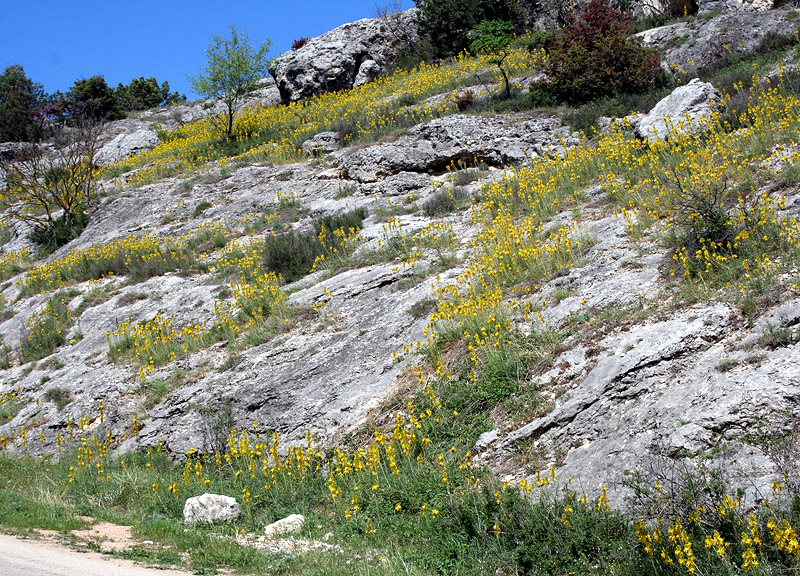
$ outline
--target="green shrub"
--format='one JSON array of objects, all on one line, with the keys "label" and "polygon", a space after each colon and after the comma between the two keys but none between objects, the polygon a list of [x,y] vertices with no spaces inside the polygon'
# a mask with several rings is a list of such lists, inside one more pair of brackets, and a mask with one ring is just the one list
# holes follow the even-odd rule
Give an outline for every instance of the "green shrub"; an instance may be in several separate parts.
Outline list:
[{"label": "green shrub", "polygon": [[63,214],[54,220],[51,224],[44,228],[34,227],[29,235],[29,239],[41,246],[41,251],[46,254],[50,254],[60,247],[79,237],[88,224],[89,218],[89,214],[84,212],[73,214]]},{"label": "green shrub", "polygon": [[547,71],[551,80],[549,88],[559,100],[572,104],[590,101],[602,96],[643,91],[660,77],[662,72],[657,51],[643,47],[640,39],[631,37],[633,30],[632,16],[620,12],[605,0],[592,0],[577,17],[571,17],[552,47]]},{"label": "green shrub", "polygon": [[367,214],[367,210],[362,208],[336,216],[327,216],[314,221],[313,230],[304,232],[291,231],[266,237],[262,254],[262,263],[266,269],[281,275],[288,283],[301,278],[309,273],[319,257],[327,252],[341,250],[344,246],[344,239],[337,231],[359,230]]},{"label": "green shrub", "polygon": [[194,217],[196,217],[200,215],[206,210],[212,206],[212,204],[211,203],[207,201],[203,201],[196,206],[194,210]]},{"label": "green shrub", "polygon": [[429,37],[435,51],[435,55],[440,57],[458,54],[469,46],[468,33],[484,20],[515,20],[515,2],[507,0],[414,0],[419,12],[419,29],[422,34]]},{"label": "green shrub", "polygon": [[425,214],[430,217],[443,216],[453,212],[465,204],[469,196],[460,186],[455,186],[451,188],[442,189],[435,193],[424,203],[422,207]]}]

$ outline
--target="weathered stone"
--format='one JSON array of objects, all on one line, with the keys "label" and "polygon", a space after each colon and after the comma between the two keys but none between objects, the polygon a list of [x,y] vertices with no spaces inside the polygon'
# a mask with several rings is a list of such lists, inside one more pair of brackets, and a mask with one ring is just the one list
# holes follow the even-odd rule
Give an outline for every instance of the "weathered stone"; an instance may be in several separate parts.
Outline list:
[{"label": "weathered stone", "polygon": [[341,139],[337,132],[331,131],[322,132],[303,142],[302,147],[305,152],[313,156],[328,153],[341,148]]},{"label": "weathered stone", "polygon": [[0,142],[0,161],[7,162],[17,160],[26,156],[29,152],[33,150],[34,146],[33,144],[25,142]]},{"label": "weathered stone", "polygon": [[183,511],[184,521],[187,524],[192,524],[200,522],[217,523],[225,523],[234,521],[240,516],[241,512],[240,506],[235,499],[227,496],[207,493],[200,496],[190,498],[186,500]]},{"label": "weathered stone", "polygon": [[381,66],[374,60],[370,59],[363,62],[359,68],[353,86],[360,86],[372,81],[378,77],[381,71]]},{"label": "weathered stone", "polygon": [[500,436],[499,432],[495,430],[490,430],[492,431],[485,432],[481,434],[473,447],[472,452],[475,454],[479,454],[485,450],[497,440]]},{"label": "weathered stone", "polygon": [[731,55],[749,56],[755,53],[763,41],[770,36],[793,38],[797,27],[790,10],[770,10],[768,11],[744,12],[738,11],[728,12],[712,18],[699,18],[691,22],[682,22],[644,31],[638,34],[646,45],[658,49],[661,54],[665,68],[676,76],[683,73],[693,75],[698,71],[725,64]]},{"label": "weathered stone", "polygon": [[651,111],[645,117],[640,119],[635,129],[637,135],[642,138],[664,140],[673,132],[677,133],[703,131],[705,122],[710,121],[715,111],[719,110],[722,105],[722,94],[709,83],[703,82],[698,79],[694,79],[686,85],[676,88],[670,95],[659,101]]},{"label": "weathered stone", "polygon": [[131,156],[153,148],[159,143],[159,139],[155,132],[145,129],[139,129],[132,133],[128,134],[120,134],[107,143],[102,146],[95,156],[94,160],[96,164],[101,165],[111,164]]},{"label": "weathered stone", "polygon": [[355,150],[338,153],[341,168],[346,177],[363,182],[375,182],[402,172],[441,173],[460,163],[473,164],[476,160],[491,165],[515,164],[527,162],[531,158],[558,153],[563,141],[570,139],[570,131],[560,126],[560,120],[554,117],[539,115],[513,115],[490,117],[457,114],[428,122],[412,128],[409,133],[392,141]]},{"label": "weathered stone", "polygon": [[[362,84],[371,80],[381,71],[378,62],[393,62],[405,45],[405,39],[398,37],[379,17],[349,23],[308,41],[301,47],[278,56],[271,64],[270,73],[274,77],[284,103],[331,91],[352,88],[356,82]],[[417,12],[413,8],[398,15],[404,28],[411,29],[405,22],[415,20]]]},{"label": "weathered stone", "polygon": [[301,533],[305,524],[305,516],[298,514],[292,514],[265,527],[265,536],[268,538],[272,538],[291,535],[296,535]]}]

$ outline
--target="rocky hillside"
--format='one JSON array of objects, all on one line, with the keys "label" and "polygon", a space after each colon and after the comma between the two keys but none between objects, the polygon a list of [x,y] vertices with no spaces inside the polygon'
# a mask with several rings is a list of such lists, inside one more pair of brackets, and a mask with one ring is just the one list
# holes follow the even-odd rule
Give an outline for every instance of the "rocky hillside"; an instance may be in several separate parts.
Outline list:
[{"label": "rocky hillside", "polygon": [[[502,478],[517,481],[552,467],[596,495],[604,485],[613,497],[624,495],[624,472],[674,459],[713,453],[762,488],[770,484],[780,464],[759,436],[791,433],[800,395],[798,217],[798,100],[757,85],[749,116],[724,115],[731,102],[699,80],[679,87],[651,113],[606,122],[608,133],[586,138],[563,121],[563,110],[473,113],[497,86],[495,69],[481,61],[427,69],[393,80],[375,76],[386,49],[375,23],[363,20],[311,41],[275,62],[276,82],[265,88],[244,121],[275,122],[276,140],[223,160],[213,146],[189,153],[183,146],[202,131],[202,106],[181,106],[110,124],[97,161],[107,166],[102,198],[82,236],[40,260],[23,224],[4,228],[0,267],[2,356],[0,437],[9,452],[55,453],[74,427],[125,438],[120,451],[159,443],[179,458],[192,449],[217,449],[230,428],[271,430],[290,442],[309,433],[323,445],[340,443],[349,434],[391,419],[398,406],[429,386],[463,400],[456,410],[475,420],[463,442]],[[795,35],[799,14],[792,9],[712,15],[641,33],[646,42],[660,49],[666,66],[686,74],[754,53],[766,37]],[[718,196],[736,232],[722,238],[740,251],[685,237],[706,207],[679,195],[688,185]],[[292,259],[305,250],[302,238],[321,239],[325,247],[295,279],[272,275],[268,263]],[[519,55],[511,64],[520,91],[537,73],[536,55]],[[797,70],[792,46],[779,77]],[[314,117],[317,104],[339,121]],[[285,135],[278,123],[297,113]],[[350,223],[326,237],[333,222]],[[353,93],[322,94],[355,85]]]}]

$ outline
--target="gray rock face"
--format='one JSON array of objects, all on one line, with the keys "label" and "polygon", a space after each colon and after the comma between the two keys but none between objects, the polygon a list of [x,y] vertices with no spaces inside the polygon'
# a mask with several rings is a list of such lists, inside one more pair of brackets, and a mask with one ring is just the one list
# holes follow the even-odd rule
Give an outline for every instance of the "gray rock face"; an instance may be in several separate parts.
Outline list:
[{"label": "gray rock face", "polygon": [[[271,65],[270,72],[275,79],[283,101],[287,102],[332,91],[351,88],[374,79],[380,71],[381,64],[394,61],[403,45],[402,39],[392,32],[395,28],[386,26],[383,20],[376,18],[349,23],[308,41],[301,47],[278,56]],[[415,20],[417,12],[413,9],[396,15],[404,29],[414,29],[407,23]]]},{"label": "gray rock face", "polygon": [[109,142],[103,145],[94,158],[95,163],[99,165],[107,165],[124,159],[131,156],[153,148],[159,143],[159,139],[154,131],[146,129],[139,129],[131,133],[118,135]]},{"label": "gray rock face", "polygon": [[689,84],[676,88],[670,95],[658,102],[652,110],[643,118],[639,119],[634,132],[640,137],[653,140],[657,139],[664,140],[674,129],[678,132],[702,130],[703,119],[710,119],[713,113],[718,110],[722,102],[722,94],[709,83],[702,82],[698,79],[693,79]]},{"label": "gray rock face", "polygon": [[380,65],[374,60],[369,59],[363,62],[359,68],[353,86],[360,86],[369,82],[377,78],[380,73],[381,69]]},{"label": "gray rock face", "polygon": [[729,12],[709,19],[699,18],[691,22],[682,22],[644,31],[637,35],[643,39],[644,44],[658,49],[661,54],[665,67],[675,75],[682,71],[691,75],[696,71],[723,64],[731,54],[748,55],[753,54],[767,36],[774,35],[793,38],[797,27],[793,10],[771,10],[764,12]]},{"label": "gray rock face", "polygon": [[237,519],[241,515],[241,510],[239,505],[235,499],[227,496],[206,493],[200,496],[187,499],[183,511],[184,520],[185,524],[192,524],[200,522],[215,523],[215,524],[231,522]]},{"label": "gray rock face", "polygon": [[[741,470],[732,464],[731,471],[743,473],[759,487],[768,487],[769,461],[756,447],[743,445],[738,439],[747,435],[757,423],[788,408],[787,401],[800,392],[800,366],[793,360],[800,351],[796,344],[759,356],[760,365],[752,365],[752,342],[747,346],[747,331],[737,313],[725,305],[719,304],[684,311],[672,319],[648,323],[608,337],[598,344],[592,359],[567,352],[555,363],[578,375],[569,393],[553,412],[514,431],[503,440],[506,449],[512,450],[519,440],[532,439],[538,448],[567,450],[558,474],[573,477],[587,491],[596,493],[604,484],[620,505],[626,492],[621,471],[636,469],[661,456],[675,457],[696,454],[718,446],[722,438],[727,439],[733,462],[741,456]],[[783,306],[778,314],[788,323],[800,309],[797,301]],[[725,361],[735,368],[722,370]]]},{"label": "gray rock face", "polygon": [[32,144],[24,142],[2,142],[0,145],[0,161],[4,162],[13,161],[25,155],[33,148]]},{"label": "gray rock face", "polygon": [[302,147],[305,152],[311,155],[325,154],[341,148],[341,139],[337,132],[329,131],[321,132],[310,139],[303,142]]},{"label": "gray rock face", "polygon": [[346,177],[363,182],[375,182],[388,176],[403,172],[430,173],[441,173],[451,165],[463,162],[470,164],[477,160],[492,165],[525,163],[529,158],[556,153],[561,146],[559,137],[569,140],[571,134],[569,129],[562,127],[558,118],[547,116],[516,115],[489,117],[457,114],[428,122],[412,128],[409,134],[398,138],[394,141],[339,154],[341,168]]}]

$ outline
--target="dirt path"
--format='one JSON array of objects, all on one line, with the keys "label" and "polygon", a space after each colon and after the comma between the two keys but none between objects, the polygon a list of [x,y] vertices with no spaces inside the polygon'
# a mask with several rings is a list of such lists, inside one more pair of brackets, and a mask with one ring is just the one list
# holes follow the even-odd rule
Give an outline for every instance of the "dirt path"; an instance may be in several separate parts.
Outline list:
[{"label": "dirt path", "polygon": [[179,576],[188,576],[189,572],[170,570],[147,569],[129,561],[111,558],[94,552],[75,552],[50,541],[28,540],[0,534],[0,576]]}]

